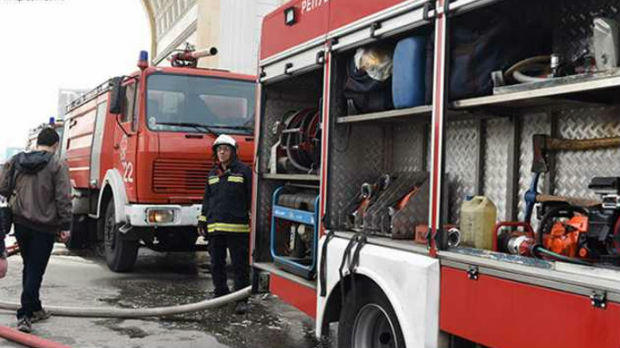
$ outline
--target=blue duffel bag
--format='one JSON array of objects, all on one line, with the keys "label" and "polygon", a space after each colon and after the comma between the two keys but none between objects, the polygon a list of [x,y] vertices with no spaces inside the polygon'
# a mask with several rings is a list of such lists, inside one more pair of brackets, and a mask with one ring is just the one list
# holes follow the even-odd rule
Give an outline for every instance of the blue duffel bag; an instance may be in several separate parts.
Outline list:
[{"label": "blue duffel bag", "polygon": [[397,44],[394,51],[393,64],[392,93],[394,108],[408,108],[418,106],[424,104],[425,96],[426,54],[427,36],[414,36],[400,40]]}]

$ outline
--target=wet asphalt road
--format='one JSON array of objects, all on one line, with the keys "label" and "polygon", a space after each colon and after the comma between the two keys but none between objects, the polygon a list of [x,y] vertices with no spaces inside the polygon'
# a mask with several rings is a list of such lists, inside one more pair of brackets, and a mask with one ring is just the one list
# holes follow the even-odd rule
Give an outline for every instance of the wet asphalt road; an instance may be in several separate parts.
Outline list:
[{"label": "wet asphalt road", "polygon": [[[34,324],[35,335],[74,347],[129,347],[133,348],[152,347],[213,347],[249,347],[298,348],[323,347],[314,337],[314,324],[312,320],[296,309],[283,303],[274,296],[264,294],[251,297],[249,313],[241,316],[233,314],[233,304],[218,309],[163,318],[153,318],[137,320],[53,317],[44,322]],[[134,272],[127,274],[119,274],[109,271],[106,265],[91,252],[87,251],[76,254],[69,253],[63,246],[57,243],[43,282],[41,293],[43,304],[80,307],[111,306],[129,308],[155,307],[196,302],[208,297],[212,288],[207,253],[158,253],[142,248]],[[8,276],[0,281],[0,300],[18,302],[21,289],[21,256],[10,257]],[[0,310],[0,324],[14,328],[16,324],[14,313]],[[4,340],[0,338],[0,347],[22,347]]]}]

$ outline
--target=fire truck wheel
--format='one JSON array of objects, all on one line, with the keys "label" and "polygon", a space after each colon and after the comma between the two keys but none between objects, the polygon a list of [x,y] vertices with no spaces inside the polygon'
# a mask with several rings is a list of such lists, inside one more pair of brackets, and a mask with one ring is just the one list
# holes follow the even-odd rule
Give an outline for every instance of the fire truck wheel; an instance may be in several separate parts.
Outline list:
[{"label": "fire truck wheel", "polygon": [[115,210],[113,200],[110,200],[106,209],[104,224],[104,242],[106,263],[111,270],[115,272],[126,272],[131,270],[136,261],[139,245],[137,240],[127,240],[120,238],[119,226],[115,221]]},{"label": "fire truck wheel", "polygon": [[340,316],[338,330],[338,347],[365,348],[405,348],[403,335],[395,313],[388,299],[377,285],[370,281],[357,282],[355,290],[351,289],[346,296],[345,304]]}]

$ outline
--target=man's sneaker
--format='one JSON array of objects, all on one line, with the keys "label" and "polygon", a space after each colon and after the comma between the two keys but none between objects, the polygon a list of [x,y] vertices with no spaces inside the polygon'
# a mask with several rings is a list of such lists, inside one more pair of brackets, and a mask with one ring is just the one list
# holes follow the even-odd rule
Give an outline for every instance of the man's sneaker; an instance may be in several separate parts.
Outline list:
[{"label": "man's sneaker", "polygon": [[247,302],[243,301],[238,301],[235,308],[235,314],[241,315],[246,314],[248,310],[248,306]]},{"label": "man's sneaker", "polygon": [[29,333],[32,331],[32,327],[30,318],[26,317],[22,317],[21,319],[18,319],[17,329],[22,332]]},{"label": "man's sneaker", "polygon": [[32,315],[31,323],[34,323],[48,319],[51,317],[51,313],[48,312],[43,309],[39,310],[41,311],[37,311],[33,312],[33,317]]}]

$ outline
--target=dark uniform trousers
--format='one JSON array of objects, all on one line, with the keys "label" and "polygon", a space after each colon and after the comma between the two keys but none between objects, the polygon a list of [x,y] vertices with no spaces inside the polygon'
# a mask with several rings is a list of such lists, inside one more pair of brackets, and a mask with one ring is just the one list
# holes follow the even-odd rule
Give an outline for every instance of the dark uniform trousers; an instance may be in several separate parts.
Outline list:
[{"label": "dark uniform trousers", "polygon": [[215,288],[215,297],[227,295],[230,291],[227,284],[226,265],[227,248],[230,253],[234,279],[234,287],[235,291],[245,288],[250,285],[249,276],[249,233],[220,232],[209,236],[209,250],[211,257],[212,271],[212,276]]}]

